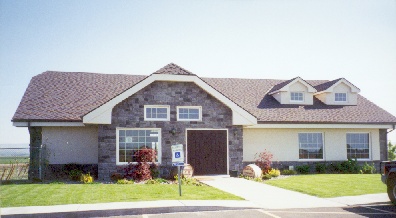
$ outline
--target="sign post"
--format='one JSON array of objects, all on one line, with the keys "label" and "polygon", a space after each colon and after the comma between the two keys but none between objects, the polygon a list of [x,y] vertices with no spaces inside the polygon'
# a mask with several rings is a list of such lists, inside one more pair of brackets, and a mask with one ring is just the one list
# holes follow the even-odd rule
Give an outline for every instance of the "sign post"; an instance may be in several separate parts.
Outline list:
[{"label": "sign post", "polygon": [[171,145],[172,153],[172,165],[178,167],[178,174],[179,192],[179,196],[181,196],[181,172],[180,167],[183,166],[184,166],[184,154],[183,145],[181,144]]}]

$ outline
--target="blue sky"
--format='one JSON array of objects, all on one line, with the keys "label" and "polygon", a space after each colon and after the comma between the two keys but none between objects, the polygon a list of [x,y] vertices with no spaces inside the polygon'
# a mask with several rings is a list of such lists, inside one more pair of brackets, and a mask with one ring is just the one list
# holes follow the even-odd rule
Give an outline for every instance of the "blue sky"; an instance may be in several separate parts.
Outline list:
[{"label": "blue sky", "polygon": [[[0,108],[0,144],[11,143],[29,143],[28,129],[13,127],[10,121],[31,78],[36,75],[47,70],[132,74],[148,75],[167,64],[173,62],[202,77],[268,78],[277,79],[288,79],[299,76],[305,79],[333,79],[344,77],[361,89],[361,94],[389,112],[396,115],[395,85],[396,81],[396,1],[392,0],[369,1],[365,0],[336,0],[320,1],[314,0],[286,1],[282,0],[266,1],[67,1],[24,1],[0,0],[0,97],[2,104]],[[396,130],[388,137],[396,143]]]}]

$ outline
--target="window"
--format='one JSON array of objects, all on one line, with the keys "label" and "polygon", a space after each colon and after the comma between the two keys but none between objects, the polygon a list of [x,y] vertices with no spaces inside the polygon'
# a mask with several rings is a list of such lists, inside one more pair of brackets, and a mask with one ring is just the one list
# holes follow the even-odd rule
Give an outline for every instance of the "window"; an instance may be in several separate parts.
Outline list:
[{"label": "window", "polygon": [[370,158],[369,139],[369,134],[367,133],[347,133],[346,138],[347,136],[347,158],[354,159],[368,159]]},{"label": "window", "polygon": [[180,121],[201,121],[202,119],[202,108],[198,106],[179,106],[181,107],[177,107],[177,120]]},{"label": "window", "polygon": [[304,101],[303,94],[302,92],[291,92],[291,101],[303,102]]},{"label": "window", "polygon": [[299,159],[323,159],[323,140],[322,133],[299,133]]},{"label": "window", "polygon": [[335,93],[335,101],[338,102],[346,102],[347,100],[347,94],[345,93]]},{"label": "window", "polygon": [[169,121],[170,119],[169,111],[169,106],[157,106],[145,105],[144,108],[144,114],[145,120],[154,121]]},{"label": "window", "polygon": [[157,151],[157,159],[154,161],[158,162],[162,158],[160,157],[161,151],[161,129],[138,129],[122,128],[118,128],[117,131],[117,163],[121,163],[136,162],[135,156],[136,152],[140,150],[145,148],[154,149]]}]

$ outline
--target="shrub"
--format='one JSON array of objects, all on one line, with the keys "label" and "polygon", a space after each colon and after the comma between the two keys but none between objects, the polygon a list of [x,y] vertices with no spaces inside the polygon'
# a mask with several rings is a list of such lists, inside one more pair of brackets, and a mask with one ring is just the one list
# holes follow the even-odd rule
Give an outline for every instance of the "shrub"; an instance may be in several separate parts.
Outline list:
[{"label": "shrub", "polygon": [[262,176],[262,180],[268,180],[272,178],[273,177],[269,174],[263,174]]},{"label": "shrub", "polygon": [[280,176],[280,170],[276,169],[272,169],[270,170],[266,173],[272,177],[276,177]]},{"label": "shrub", "polygon": [[123,179],[123,176],[119,173],[112,173],[111,177],[110,178],[111,180],[116,182],[117,181]]},{"label": "shrub", "polygon": [[281,171],[281,175],[295,175],[297,172],[294,170],[290,170],[286,169]]},{"label": "shrub", "polygon": [[124,179],[117,180],[116,184],[134,184],[134,181],[132,180],[128,180],[124,178]]},{"label": "shrub", "polygon": [[329,166],[328,164],[328,171],[333,172],[331,173],[351,174],[355,174],[360,173],[361,169],[362,168],[358,165],[357,160],[348,159],[347,161],[342,161],[344,162],[333,164],[332,162]]},{"label": "shrub", "polygon": [[81,174],[80,181],[84,183],[85,184],[93,183],[94,181],[93,177],[90,175],[90,173],[86,174]]},{"label": "shrub", "polygon": [[[189,185],[198,186],[202,186],[202,182],[201,184],[197,179],[193,178],[191,178],[181,177],[181,181],[182,185]],[[177,174],[174,178],[176,182],[177,184],[178,182],[178,176]]]},{"label": "shrub", "polygon": [[308,174],[310,171],[310,166],[308,165],[299,165],[301,166],[296,166],[296,171],[300,174]]},{"label": "shrub", "polygon": [[[156,177],[160,174],[155,163],[156,155],[156,151],[153,149],[149,149],[145,148],[135,152],[134,157],[138,164],[130,163],[124,168],[124,178],[131,179],[139,181],[143,181],[151,179]],[[151,162],[151,165],[148,163]]]},{"label": "shrub", "polygon": [[366,163],[361,167],[361,168],[360,172],[364,174],[374,174],[376,171],[376,169],[373,162],[372,165],[370,165]]},{"label": "shrub", "polygon": [[264,173],[269,171],[271,168],[272,160],[273,156],[274,155],[265,149],[263,152],[257,154],[256,152],[255,157],[255,164],[261,168],[261,169]]},{"label": "shrub", "polygon": [[315,169],[316,173],[322,174],[326,172],[326,165],[322,163],[318,163],[315,165]]},{"label": "shrub", "polygon": [[81,176],[83,172],[81,170],[77,169],[73,169],[71,170],[70,170],[68,174],[69,174],[70,179],[74,181],[79,181]]},{"label": "shrub", "polygon": [[132,174],[132,177],[134,180],[143,181],[147,180],[152,179],[150,168],[150,166],[148,163],[144,162],[139,162],[136,166]]}]

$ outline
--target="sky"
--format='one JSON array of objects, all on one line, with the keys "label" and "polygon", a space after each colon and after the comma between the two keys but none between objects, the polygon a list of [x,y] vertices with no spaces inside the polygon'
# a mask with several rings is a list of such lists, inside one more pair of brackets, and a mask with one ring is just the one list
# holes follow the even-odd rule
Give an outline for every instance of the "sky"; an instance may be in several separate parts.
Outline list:
[{"label": "sky", "polygon": [[[396,116],[396,0],[290,0],[256,1],[252,0],[206,1],[120,1],[79,0],[57,1],[0,0],[0,144],[11,144],[30,143],[27,128],[12,127],[11,119],[32,77],[47,70],[148,75],[172,62],[202,77],[260,78],[265,79],[289,79],[299,76],[304,79],[323,79],[331,80],[343,77],[361,89],[360,94],[389,112]],[[389,139],[396,144],[396,130],[387,135]]]}]

